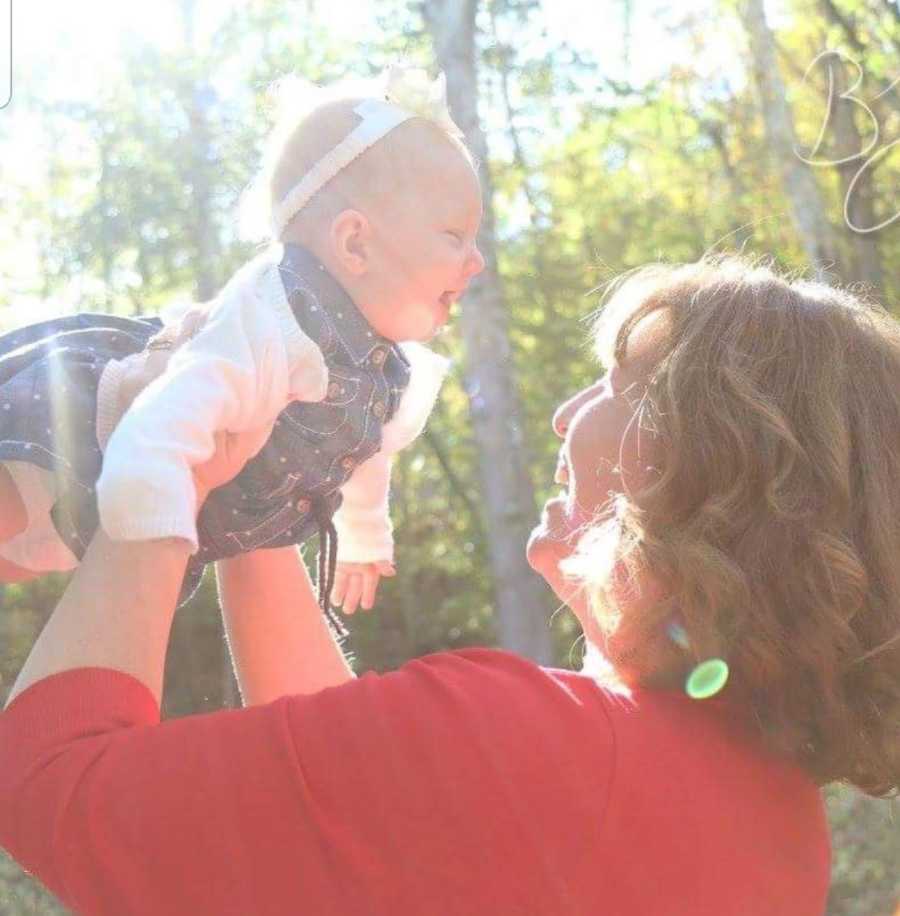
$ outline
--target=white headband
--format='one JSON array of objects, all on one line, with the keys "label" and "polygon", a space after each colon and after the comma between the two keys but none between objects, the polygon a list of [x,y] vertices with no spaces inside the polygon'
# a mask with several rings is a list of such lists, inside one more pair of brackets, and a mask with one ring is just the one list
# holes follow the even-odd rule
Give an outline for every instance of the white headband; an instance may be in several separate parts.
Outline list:
[{"label": "white headband", "polygon": [[313,166],[272,211],[272,227],[275,238],[279,237],[289,222],[325,184],[366,150],[402,123],[414,117],[424,118],[438,125],[452,137],[460,138],[464,135],[451,118],[447,104],[445,74],[440,74],[433,82],[429,81],[425,71],[394,65],[388,73],[385,90],[385,99],[366,99],[355,107],[353,111],[363,119],[344,139]]}]

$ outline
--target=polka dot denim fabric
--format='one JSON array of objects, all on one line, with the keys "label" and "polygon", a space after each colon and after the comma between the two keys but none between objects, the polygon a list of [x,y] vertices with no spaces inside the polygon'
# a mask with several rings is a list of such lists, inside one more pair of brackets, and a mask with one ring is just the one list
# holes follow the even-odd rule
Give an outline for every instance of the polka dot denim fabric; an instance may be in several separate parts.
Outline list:
[{"label": "polka dot denim fabric", "polygon": [[0,461],[29,461],[55,474],[60,496],[51,514],[60,537],[80,559],[98,525],[94,488],[101,469],[102,455],[96,436],[97,385],[106,362],[140,351],[161,326],[159,319],[127,318],[104,314],[82,313],[30,325],[0,336]]},{"label": "polka dot denim fabric", "polygon": [[285,245],[280,271],[288,301],[301,328],[322,349],[330,377],[326,398],[320,403],[293,403],[280,414],[267,445],[233,482],[217,491],[204,508],[199,519],[201,558],[231,555],[264,546],[274,547],[303,542],[318,531],[321,517],[331,517],[340,504],[339,489],[357,465],[379,450],[384,423],[392,417],[409,381],[409,363],[397,345],[375,333],[348,295],[310,252],[300,246]]},{"label": "polka dot denim fabric", "polygon": [[[288,299],[299,325],[323,350],[331,384],[325,401],[315,404],[293,402],[280,416],[265,447],[232,482],[212,493],[198,518],[199,550],[189,565],[180,601],[185,602],[197,587],[206,563],[254,549],[302,543],[318,532],[323,518],[330,519],[341,503],[339,489],[356,467],[380,447],[383,426],[393,415],[409,380],[409,364],[399,347],[375,333],[343,289],[308,251],[297,246],[286,246],[280,270]],[[51,514],[61,538],[80,559],[98,526],[95,490],[103,459],[96,437],[97,386],[106,362],[140,351],[161,327],[160,320],[85,313],[27,326],[0,337],[0,460],[28,460],[56,474],[60,496]]]}]

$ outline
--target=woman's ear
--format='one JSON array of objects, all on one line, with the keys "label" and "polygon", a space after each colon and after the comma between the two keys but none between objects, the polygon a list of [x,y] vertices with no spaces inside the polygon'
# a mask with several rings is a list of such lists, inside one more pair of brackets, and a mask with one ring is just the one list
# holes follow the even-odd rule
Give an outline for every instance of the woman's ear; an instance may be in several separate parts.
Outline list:
[{"label": "woman's ear", "polygon": [[332,221],[329,234],[333,254],[338,264],[348,273],[359,276],[367,272],[370,266],[371,251],[370,242],[372,234],[371,224],[367,217],[358,210],[347,209],[340,212]]}]

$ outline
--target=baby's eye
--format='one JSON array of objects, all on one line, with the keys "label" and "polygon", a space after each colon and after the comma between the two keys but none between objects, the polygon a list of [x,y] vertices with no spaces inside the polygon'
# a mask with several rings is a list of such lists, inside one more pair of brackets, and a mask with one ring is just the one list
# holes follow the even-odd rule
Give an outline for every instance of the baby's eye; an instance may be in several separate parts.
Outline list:
[{"label": "baby's eye", "polygon": [[445,230],[445,234],[450,236],[457,242],[461,243],[463,240],[463,235],[461,232],[454,230]]}]

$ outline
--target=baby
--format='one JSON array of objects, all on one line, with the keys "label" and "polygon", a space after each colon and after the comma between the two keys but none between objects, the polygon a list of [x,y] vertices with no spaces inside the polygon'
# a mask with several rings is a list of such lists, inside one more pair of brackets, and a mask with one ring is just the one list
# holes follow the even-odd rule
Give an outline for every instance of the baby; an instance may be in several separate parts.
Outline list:
[{"label": "baby", "polygon": [[[422,72],[393,68],[381,98],[329,97],[291,116],[274,130],[263,178],[274,243],[236,274],[206,310],[206,318],[193,337],[174,351],[166,369],[121,416],[121,381],[151,350],[173,346],[180,321],[82,314],[26,327],[0,337],[0,578],[11,580],[76,566],[98,524],[116,539],[185,537],[194,547],[181,598],[191,595],[207,562],[259,548],[299,543],[319,533],[319,599],[327,611],[329,594],[351,612],[360,601],[370,607],[379,576],[392,572],[393,542],[387,509],[391,456],[421,432],[445,374],[446,361],[421,345],[448,321],[451,304],[485,265],[475,243],[481,217],[481,189],[470,157],[446,109],[444,77],[429,84]],[[259,453],[231,483],[213,492],[196,518],[191,469],[212,456],[216,430],[243,431],[258,428],[272,432]]]}]

